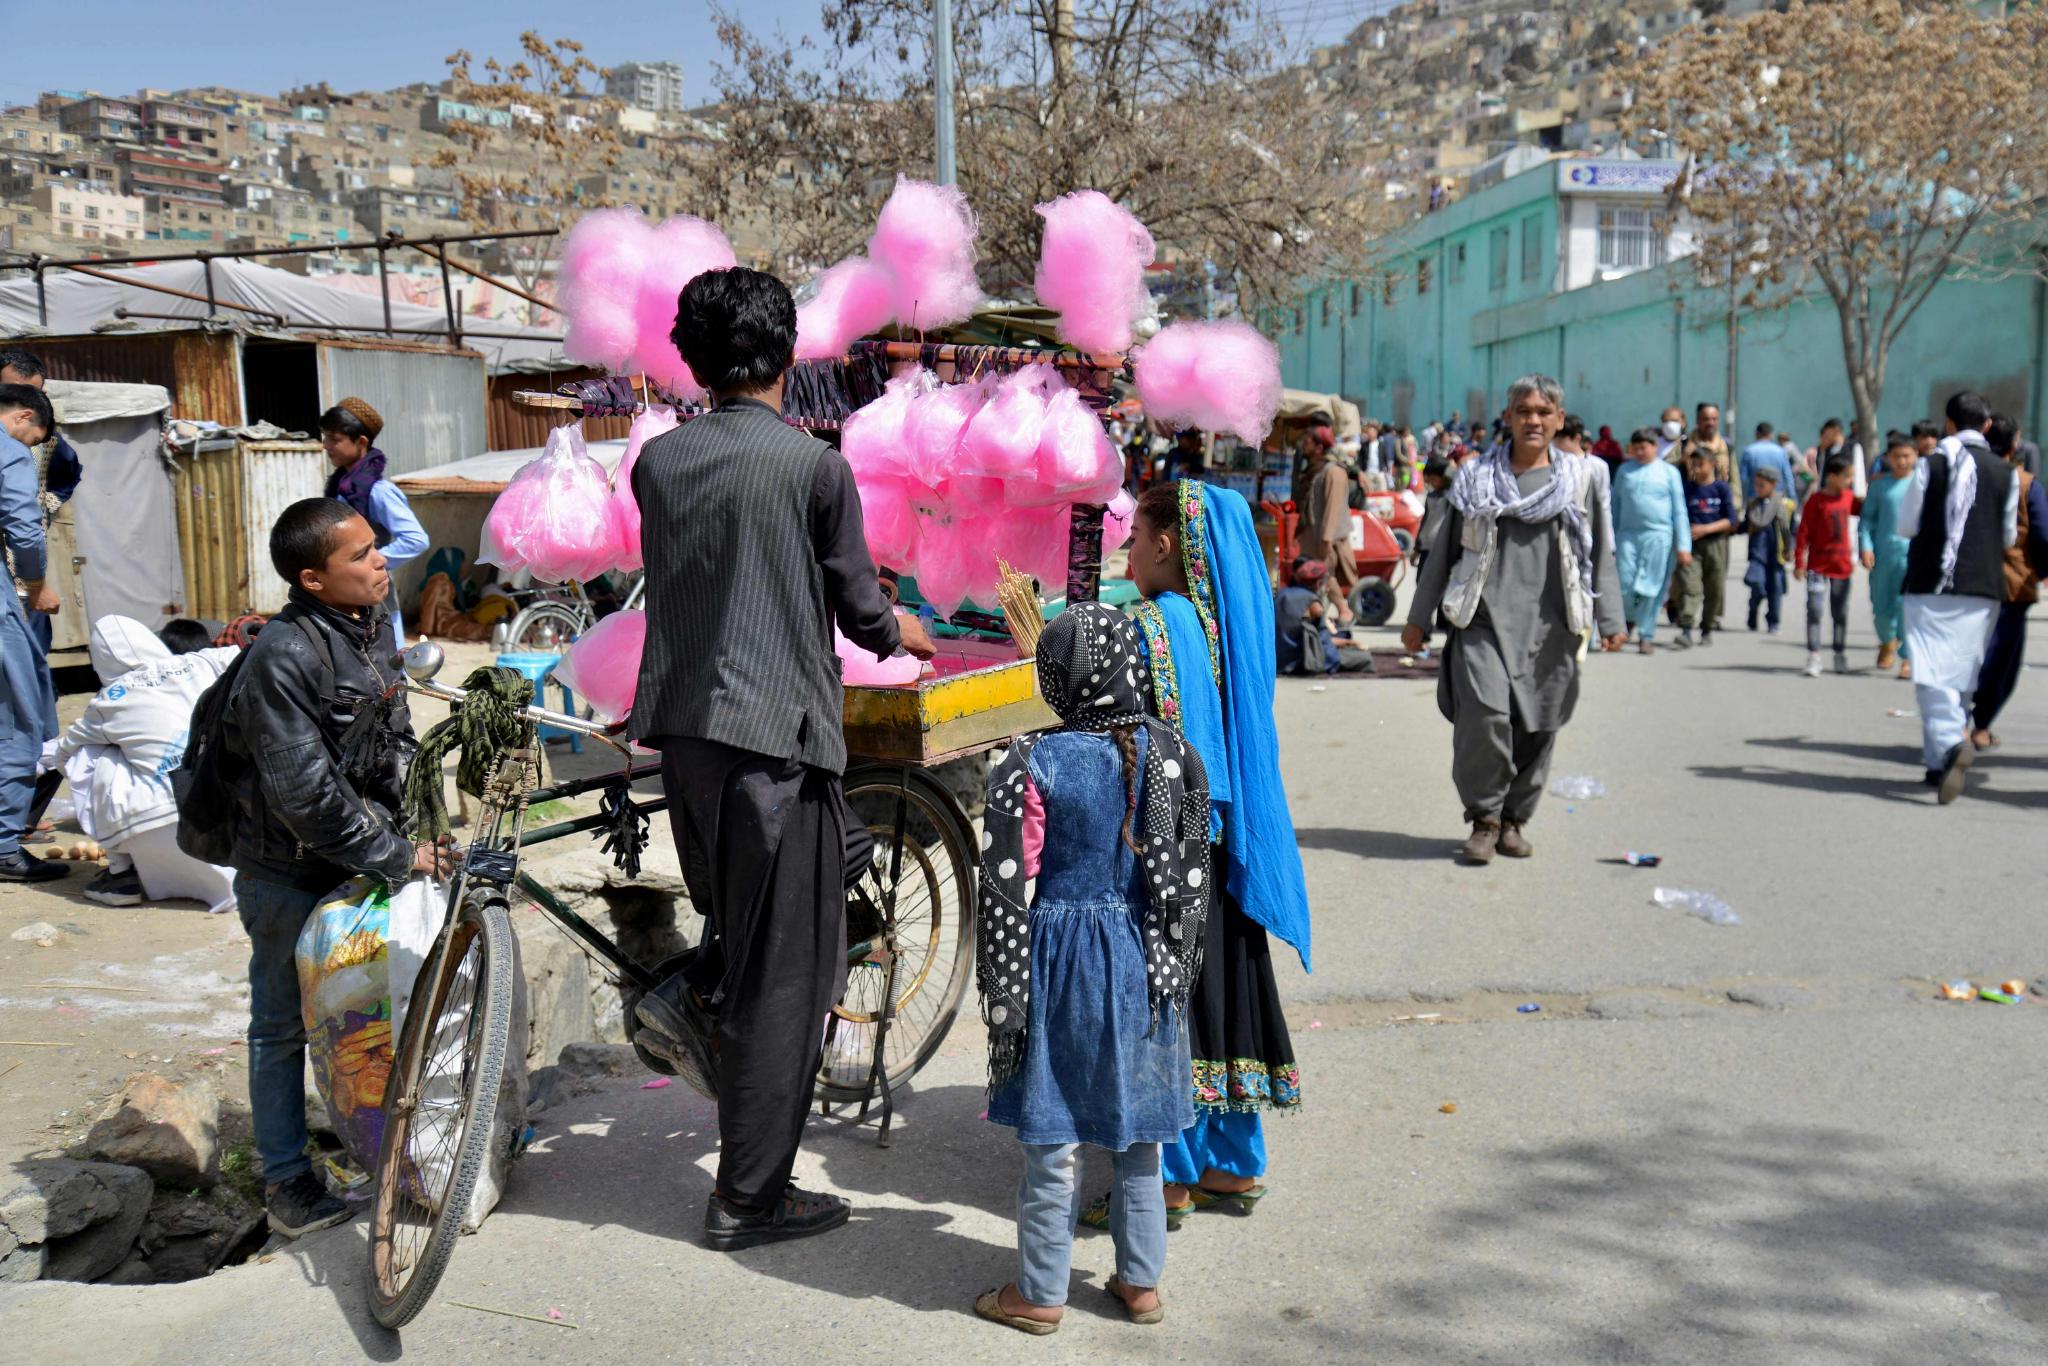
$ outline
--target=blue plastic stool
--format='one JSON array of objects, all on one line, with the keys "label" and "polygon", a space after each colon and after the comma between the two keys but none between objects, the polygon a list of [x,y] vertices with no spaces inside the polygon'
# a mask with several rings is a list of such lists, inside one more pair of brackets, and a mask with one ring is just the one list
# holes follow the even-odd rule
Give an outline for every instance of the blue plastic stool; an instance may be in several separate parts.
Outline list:
[{"label": "blue plastic stool", "polygon": [[[561,660],[561,655],[541,653],[506,653],[497,656],[495,662],[498,667],[510,669],[531,680],[534,686],[535,705],[546,707],[546,689],[552,673]],[[567,738],[572,753],[581,754],[583,750],[582,734],[553,725],[542,724],[536,729],[542,743],[552,739]],[[562,698],[559,710],[564,714],[575,715],[576,705],[573,691],[565,684],[556,679],[555,684]]]}]

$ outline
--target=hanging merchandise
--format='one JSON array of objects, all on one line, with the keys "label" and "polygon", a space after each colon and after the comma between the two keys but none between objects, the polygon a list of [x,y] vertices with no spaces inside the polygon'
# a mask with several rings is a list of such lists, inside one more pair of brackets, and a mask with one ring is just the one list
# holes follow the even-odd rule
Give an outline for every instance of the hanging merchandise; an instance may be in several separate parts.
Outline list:
[{"label": "hanging merchandise", "polygon": [[621,371],[633,355],[637,339],[636,314],[640,282],[653,246],[653,236],[644,218],[634,209],[603,209],[586,214],[576,222],[565,239],[558,274],[559,297],[567,324],[562,353],[570,360]]},{"label": "hanging merchandise", "polygon": [[667,219],[649,235],[646,261],[636,290],[634,312],[636,332],[634,364],[654,382],[687,403],[699,402],[704,392],[684,362],[671,336],[677,321],[679,296],[686,285],[702,272],[730,268],[738,263],[732,246],[718,225],[687,214]]},{"label": "hanging merchandise", "polygon": [[1057,330],[1060,339],[1085,352],[1120,353],[1131,348],[1134,324],[1152,311],[1144,276],[1156,253],[1153,238],[1136,217],[1097,190],[1077,190],[1035,209],[1046,221],[1035,286],[1039,304],[1058,311]]},{"label": "hanging merchandise", "polygon": [[1045,423],[1048,400],[1061,385],[1056,366],[1032,364],[998,380],[987,403],[976,412],[963,435],[959,468],[962,473],[1008,480],[1035,477],[1037,470],[1037,455]]},{"label": "hanging merchandise", "polygon": [[971,317],[983,298],[975,272],[977,225],[963,193],[956,187],[917,181],[899,176],[868,243],[868,257],[886,267],[893,277],[893,297],[896,323],[907,330],[925,330],[957,324]]},{"label": "hanging merchandise", "polygon": [[795,354],[798,359],[829,359],[844,355],[850,342],[883,328],[894,314],[894,278],[886,267],[862,255],[841,260],[817,277],[815,294],[798,309],[798,327]]},{"label": "hanging merchandise", "polygon": [[1277,346],[1249,325],[1235,320],[1179,322],[1167,326],[1139,350],[1134,368],[1136,384],[1147,414],[1157,423],[1233,434],[1254,447],[1263,442],[1279,409],[1282,393]]},{"label": "hanging merchandise", "polygon": [[545,582],[589,582],[616,566],[623,554],[610,483],[602,466],[586,452],[580,424],[553,428],[542,456],[519,470],[489,511],[479,560],[513,571],[523,567]]},{"label": "hanging merchandise", "polygon": [[575,693],[608,725],[627,718],[635,698],[647,628],[645,612],[638,608],[615,611],[577,639],[554,670],[552,677]]},{"label": "hanging merchandise", "polygon": [[632,476],[646,442],[679,426],[673,409],[655,404],[643,410],[634,420],[630,428],[626,452],[612,479],[612,502],[619,548],[618,569],[627,572],[637,571],[645,567],[641,539],[641,516],[632,485]]}]

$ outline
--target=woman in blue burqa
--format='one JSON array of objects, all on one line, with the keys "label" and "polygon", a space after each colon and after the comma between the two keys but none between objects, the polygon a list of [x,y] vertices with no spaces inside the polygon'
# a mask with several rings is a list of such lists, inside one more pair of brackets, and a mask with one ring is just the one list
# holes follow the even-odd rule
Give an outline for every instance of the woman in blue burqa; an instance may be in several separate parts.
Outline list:
[{"label": "woman in blue burqa", "polygon": [[1181,732],[1209,769],[1216,868],[1216,901],[1207,920],[1204,961],[1188,1002],[1196,1122],[1161,1155],[1170,1223],[1201,1207],[1248,1213],[1263,1194],[1267,1160],[1261,1116],[1295,1111],[1301,1103],[1300,1082],[1273,970],[1270,939],[1292,946],[1309,969],[1310,927],[1304,874],[1282,784],[1274,720],[1275,641],[1271,580],[1246,501],[1238,493],[1191,481],[1154,484],[1139,502],[1130,557],[1131,576],[1147,600],[1137,617],[1150,659],[1154,712]]}]

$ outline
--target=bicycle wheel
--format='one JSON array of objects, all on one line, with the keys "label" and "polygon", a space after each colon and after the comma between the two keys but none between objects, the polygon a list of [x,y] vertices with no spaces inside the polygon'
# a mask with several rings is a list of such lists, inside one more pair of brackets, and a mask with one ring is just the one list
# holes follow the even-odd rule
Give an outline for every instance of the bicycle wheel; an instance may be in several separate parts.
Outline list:
[{"label": "bicycle wheel", "polygon": [[[450,1258],[491,1145],[503,1071],[507,1060],[518,966],[507,903],[498,889],[473,888],[465,895],[445,952],[427,963],[416,985],[387,1088],[370,1235],[370,1299],[374,1318],[389,1329],[413,1320],[430,1298]],[[430,1030],[410,1068],[411,1040],[418,1030]]]},{"label": "bicycle wheel", "polygon": [[876,839],[873,858],[847,908],[848,969],[846,990],[829,1018],[817,1088],[818,1098],[835,1102],[860,1100],[868,1091],[878,1029],[894,968],[894,1000],[881,1060],[892,1088],[908,1080],[934,1055],[955,1018],[971,975],[977,875],[972,828],[945,787],[924,770],[871,765],[855,769],[846,776],[847,802]]},{"label": "bicycle wheel", "polygon": [[593,624],[587,612],[574,604],[561,601],[542,601],[523,609],[512,621],[509,649],[514,653],[564,653],[573,641]]}]

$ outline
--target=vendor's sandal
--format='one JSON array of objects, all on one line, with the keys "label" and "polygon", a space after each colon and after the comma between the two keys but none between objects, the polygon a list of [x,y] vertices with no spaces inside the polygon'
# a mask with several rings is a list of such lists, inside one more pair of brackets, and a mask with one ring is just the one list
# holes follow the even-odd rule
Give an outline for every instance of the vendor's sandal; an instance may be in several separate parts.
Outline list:
[{"label": "vendor's sandal", "polygon": [[[1079,1221],[1082,1226],[1099,1231],[1108,1231],[1110,1227],[1110,1195],[1106,1193],[1084,1207]],[[1191,1199],[1188,1203],[1177,1206],[1165,1206],[1166,1224],[1169,1231],[1177,1230],[1198,1204]]]},{"label": "vendor's sandal", "polygon": [[1057,1331],[1060,1325],[1058,1321],[1047,1321],[1010,1313],[1002,1308],[1000,1287],[983,1292],[973,1304],[978,1316],[993,1322],[1014,1328],[1032,1335],[1049,1335]]},{"label": "vendor's sandal", "polygon": [[1215,1209],[1247,1217],[1254,1212],[1255,1204],[1267,1193],[1264,1185],[1255,1185],[1241,1192],[1216,1191],[1198,1185],[1190,1189],[1191,1208]]},{"label": "vendor's sandal", "polygon": [[1165,1315],[1163,1296],[1150,1310],[1140,1311],[1134,1309],[1124,1294],[1125,1287],[1118,1277],[1112,1275],[1104,1284],[1104,1291],[1120,1303],[1132,1323],[1147,1326],[1162,1322]]}]

